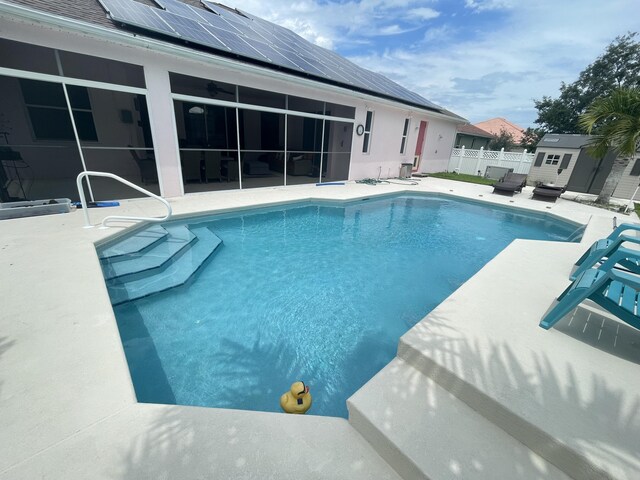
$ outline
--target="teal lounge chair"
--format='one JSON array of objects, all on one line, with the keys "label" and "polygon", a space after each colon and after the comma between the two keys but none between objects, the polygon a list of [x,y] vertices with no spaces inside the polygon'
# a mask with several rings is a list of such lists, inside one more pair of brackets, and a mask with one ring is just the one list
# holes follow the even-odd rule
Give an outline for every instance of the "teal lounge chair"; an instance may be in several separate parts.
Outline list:
[{"label": "teal lounge chair", "polygon": [[[625,223],[618,226],[610,235],[603,239],[596,241],[592,245],[578,260],[575,264],[575,266],[579,267],[586,263],[592,266],[603,258],[606,257],[605,252],[611,252],[612,245],[616,242],[624,231],[631,230],[640,231],[640,224],[629,224]],[[569,277],[573,280],[578,276],[578,269]],[[579,273],[585,270],[581,269]],[[625,241],[633,241],[631,240],[622,240]],[[626,237],[627,239],[633,237]],[[617,244],[619,246],[621,242]]]},{"label": "teal lounge chair", "polygon": [[613,268],[617,264],[633,261],[640,265],[640,253],[620,246],[598,269],[592,268],[581,273],[573,282],[558,298],[558,302],[540,322],[542,328],[549,329],[586,299],[590,299],[600,306],[631,326],[640,329],[640,312],[638,312],[638,297],[640,293],[640,276]]},{"label": "teal lounge chair", "polygon": [[[589,269],[604,261],[612,255],[625,242],[640,244],[640,237],[632,237],[625,235],[621,235],[614,240],[605,239],[597,241],[585,254],[590,253],[584,260],[582,258],[575,264],[580,266],[571,274],[570,279],[575,280],[580,274]],[[621,266],[634,273],[640,274],[640,266],[636,261],[628,259],[621,259],[619,263]],[[605,241],[608,246],[604,247],[604,243],[600,243]]]}]

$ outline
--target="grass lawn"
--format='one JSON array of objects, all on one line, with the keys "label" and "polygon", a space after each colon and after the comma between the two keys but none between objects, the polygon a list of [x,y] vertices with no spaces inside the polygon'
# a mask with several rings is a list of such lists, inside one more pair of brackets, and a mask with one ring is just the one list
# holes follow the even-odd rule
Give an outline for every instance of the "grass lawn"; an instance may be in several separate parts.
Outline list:
[{"label": "grass lawn", "polygon": [[489,179],[479,176],[464,174],[453,173],[445,172],[435,173],[429,174],[430,177],[446,179],[478,184],[488,185],[492,185],[497,182],[497,180]]}]

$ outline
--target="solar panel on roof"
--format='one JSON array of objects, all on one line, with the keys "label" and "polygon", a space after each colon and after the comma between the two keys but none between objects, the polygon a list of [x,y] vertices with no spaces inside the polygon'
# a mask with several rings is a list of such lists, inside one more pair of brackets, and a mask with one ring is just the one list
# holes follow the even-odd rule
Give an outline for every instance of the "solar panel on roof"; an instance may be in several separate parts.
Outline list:
[{"label": "solar panel on roof", "polygon": [[170,25],[176,32],[184,40],[225,51],[230,50],[217,38],[197,21],[165,11],[159,11],[155,13]]},{"label": "solar panel on roof", "polygon": [[206,30],[213,34],[229,48],[232,53],[245,56],[263,61],[267,58],[255,49],[251,47],[249,43],[240,36],[234,33],[214,27],[210,25],[202,25]]},{"label": "solar panel on roof", "polygon": [[114,21],[155,32],[247,58],[271,63],[277,66],[315,76],[322,79],[364,90],[380,95],[438,110],[442,108],[381,75],[358,66],[334,52],[312,44],[290,30],[237,10],[229,10],[206,0],[201,0],[202,8],[197,8],[176,0],[153,0],[160,8],[151,7],[132,0],[98,0]]},{"label": "solar panel on roof", "polygon": [[124,23],[156,32],[175,36],[174,30],[156,15],[153,8],[128,0],[98,0],[114,21]]},{"label": "solar panel on roof", "polygon": [[273,47],[265,43],[252,39],[245,39],[245,41],[262,54],[271,62],[276,65],[283,66],[291,69],[302,70],[301,66],[285,56]]},{"label": "solar panel on roof", "polygon": [[[177,0],[154,0],[159,6],[168,12],[179,15],[198,21],[207,21],[198,11],[191,6]],[[204,10],[203,13],[207,13]]]}]

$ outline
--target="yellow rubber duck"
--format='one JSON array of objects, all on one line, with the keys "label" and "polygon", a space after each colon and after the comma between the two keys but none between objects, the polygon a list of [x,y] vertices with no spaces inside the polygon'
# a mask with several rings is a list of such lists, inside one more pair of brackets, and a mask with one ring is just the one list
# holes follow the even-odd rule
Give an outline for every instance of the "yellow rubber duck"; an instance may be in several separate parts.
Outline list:
[{"label": "yellow rubber duck", "polygon": [[309,387],[305,385],[303,381],[297,381],[291,385],[290,391],[287,392],[280,397],[280,405],[284,412],[294,414],[305,414],[310,408],[312,404],[312,397],[309,391]]}]

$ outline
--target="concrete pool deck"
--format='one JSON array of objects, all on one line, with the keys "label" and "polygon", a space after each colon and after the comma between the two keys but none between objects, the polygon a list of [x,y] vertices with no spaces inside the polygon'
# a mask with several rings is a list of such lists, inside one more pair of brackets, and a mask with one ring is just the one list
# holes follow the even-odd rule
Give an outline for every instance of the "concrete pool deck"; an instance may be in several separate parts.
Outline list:
[{"label": "concrete pool deck", "polygon": [[[170,200],[176,216],[315,198],[348,199],[402,191],[436,192],[547,213],[588,225],[582,244],[515,241],[401,339],[398,358],[351,398],[352,423],[342,419],[137,403],[94,245],[123,229],[83,229],[82,211],[61,215],[0,221],[0,298],[0,479],[63,478],[300,478],[400,478],[495,478],[493,471],[512,472],[511,478],[638,478],[640,474],[640,365],[640,334],[618,322],[605,318],[600,333],[591,334],[589,309],[578,309],[575,320],[548,332],[536,327],[541,317],[567,283],[571,264],[592,241],[610,233],[613,215],[621,222],[632,218],[560,199],[554,204],[531,200],[531,187],[511,198],[491,194],[491,187],[427,178],[415,186],[391,185],[302,186],[199,194]],[[151,199],[123,201],[121,207],[90,210],[93,224],[109,214],[163,215],[163,206]],[[490,456],[492,437],[504,452]],[[457,441],[453,432],[465,432],[466,446]],[[405,408],[410,404],[423,409],[411,416]]]}]

